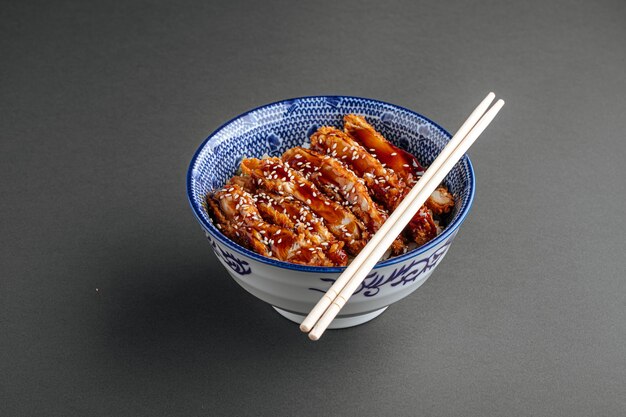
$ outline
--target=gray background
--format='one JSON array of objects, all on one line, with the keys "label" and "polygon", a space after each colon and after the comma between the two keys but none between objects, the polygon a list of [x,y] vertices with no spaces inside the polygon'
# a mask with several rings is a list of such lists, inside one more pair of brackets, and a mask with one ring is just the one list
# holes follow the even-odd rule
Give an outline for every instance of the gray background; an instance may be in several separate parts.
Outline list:
[{"label": "gray background", "polygon": [[[626,151],[626,3],[622,1],[356,2],[243,4],[191,0],[174,2],[124,1],[3,2],[1,12],[0,275],[0,416],[398,415],[469,416],[503,415],[616,416],[626,413],[625,155]],[[185,175],[188,162],[199,143],[222,122],[252,107],[280,99],[310,94],[348,94],[377,98],[415,109],[453,131],[490,89],[508,102],[503,111],[471,151],[478,183],[475,205],[444,262],[422,288],[367,325],[326,335],[319,343],[311,343],[293,325],[238,287],[213,257],[185,199]]]}]

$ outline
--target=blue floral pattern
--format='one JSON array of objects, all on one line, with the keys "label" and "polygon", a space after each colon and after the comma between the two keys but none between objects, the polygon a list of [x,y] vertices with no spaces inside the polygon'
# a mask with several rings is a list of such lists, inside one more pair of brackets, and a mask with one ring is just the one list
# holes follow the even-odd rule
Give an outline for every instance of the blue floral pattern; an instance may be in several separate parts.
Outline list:
[{"label": "blue floral pattern", "polygon": [[215,241],[211,238],[210,234],[205,232],[205,234],[213,249],[217,257],[222,259],[226,265],[236,273],[240,275],[247,275],[252,273],[251,269],[248,262],[242,260],[218,246]]},{"label": "blue floral pattern", "polygon": [[[408,263],[403,264],[399,267],[394,269],[389,275],[382,274],[375,270],[368,275],[353,294],[354,295],[362,293],[366,297],[372,297],[378,294],[384,286],[394,287],[400,285],[404,286],[415,281],[435,267],[441,260],[448,250],[454,236],[452,236],[446,243],[435,251],[429,258],[415,259]],[[336,279],[332,278],[320,278],[322,282],[333,284]],[[310,290],[324,293],[327,291],[317,288],[309,288]]]},{"label": "blue floral pattern", "polygon": [[268,155],[272,156],[276,156],[281,154],[280,145],[281,147],[282,141],[279,137],[272,133],[266,137],[266,141],[268,146]]}]

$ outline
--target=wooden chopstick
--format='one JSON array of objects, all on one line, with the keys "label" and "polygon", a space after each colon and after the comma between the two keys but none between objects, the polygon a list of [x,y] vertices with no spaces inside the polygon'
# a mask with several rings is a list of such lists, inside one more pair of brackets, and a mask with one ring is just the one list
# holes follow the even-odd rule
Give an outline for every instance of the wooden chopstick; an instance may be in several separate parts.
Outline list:
[{"label": "wooden chopstick", "polygon": [[500,100],[484,115],[485,111],[496,95],[490,93],[474,111],[414,187],[361,252],[322,298],[303,322],[301,328],[304,332],[313,327],[309,335],[310,340],[318,340],[322,334],[390,245],[396,237],[410,221],[431,194],[479,136],[495,117],[505,102]]}]

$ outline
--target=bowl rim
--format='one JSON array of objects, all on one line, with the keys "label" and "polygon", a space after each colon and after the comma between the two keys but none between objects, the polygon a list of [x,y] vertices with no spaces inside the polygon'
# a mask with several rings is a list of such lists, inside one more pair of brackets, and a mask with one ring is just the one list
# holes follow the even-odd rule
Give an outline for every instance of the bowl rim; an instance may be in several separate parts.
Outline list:
[{"label": "bowl rim", "polygon": [[[342,98],[366,100],[397,108],[412,114],[431,124],[450,140],[453,136],[437,123],[421,114],[402,106],[380,100],[357,96],[337,95],[311,95],[280,100],[259,106],[233,117],[216,128],[197,148],[188,166],[186,184],[188,201],[196,218],[200,223],[205,231],[231,249],[241,254],[264,264],[276,267],[304,272],[323,273],[342,273],[347,267],[329,267],[302,265],[268,258],[239,245],[222,234],[212,223],[205,220],[201,215],[203,208],[193,200],[192,183],[192,172],[200,154],[205,147],[223,128],[237,120],[261,109],[296,100],[322,98]],[[404,254],[377,263],[373,269],[377,269],[399,263],[424,253],[448,239],[462,224],[472,207],[475,195],[475,173],[469,156],[465,154],[461,160],[467,162],[469,170],[469,178],[468,185],[470,189],[469,201],[465,208],[454,221],[445,228],[443,232],[427,243]]]}]

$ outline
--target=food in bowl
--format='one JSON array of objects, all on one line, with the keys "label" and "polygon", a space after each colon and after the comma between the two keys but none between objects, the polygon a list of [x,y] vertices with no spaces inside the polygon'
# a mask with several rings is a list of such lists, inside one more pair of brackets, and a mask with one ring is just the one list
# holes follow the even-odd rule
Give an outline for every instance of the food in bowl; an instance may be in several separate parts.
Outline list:
[{"label": "food in bowl", "polygon": [[[310,136],[310,146],[289,148],[279,157],[247,158],[240,163],[241,174],[231,177],[224,186],[206,195],[206,207],[214,224],[226,236],[240,245],[266,257],[288,262],[312,266],[345,266],[351,257],[356,256],[425,171],[415,156],[392,144],[371,126],[363,116],[349,114],[344,117],[344,131],[330,126],[321,127]],[[400,255],[435,238],[447,224],[448,216],[456,201],[443,183],[435,191],[390,248],[390,256]]]},{"label": "food in bowl", "polygon": [[[213,131],[198,148],[191,160],[187,174],[187,195],[192,211],[209,243],[213,256],[238,285],[258,299],[270,305],[282,316],[297,323],[301,322],[337,278],[345,271],[345,267],[309,265],[283,261],[261,255],[231,240],[212,223],[205,198],[222,187],[235,175],[241,164],[243,156],[261,158],[268,155],[278,157],[291,148],[305,145],[320,126],[343,126],[343,117],[347,114],[364,115],[373,126],[395,145],[416,156],[424,166],[431,164],[451,138],[450,134],[435,122],[413,111],[397,105],[363,97],[343,96],[312,96],[292,98],[260,106],[236,116]],[[415,249],[379,262],[358,288],[329,328],[344,328],[365,323],[382,314],[389,306],[413,293],[431,277],[447,255],[464,221],[470,213],[475,194],[476,179],[470,159],[466,154],[446,177],[444,182],[455,201],[454,208],[446,215],[447,225],[435,238]],[[215,273],[210,273],[210,280],[218,278]],[[398,316],[391,321],[403,319]]]}]

